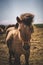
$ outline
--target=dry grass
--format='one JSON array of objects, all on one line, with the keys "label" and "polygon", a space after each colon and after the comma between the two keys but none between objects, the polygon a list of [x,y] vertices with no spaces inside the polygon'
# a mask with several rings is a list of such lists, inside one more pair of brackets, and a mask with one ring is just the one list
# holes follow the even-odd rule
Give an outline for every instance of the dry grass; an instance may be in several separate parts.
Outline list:
[{"label": "dry grass", "polygon": [[[43,65],[43,28],[38,28],[34,26],[34,33],[32,35],[31,41],[29,42],[31,42],[30,55],[29,62],[30,60],[30,65]],[[4,45],[3,40],[5,40],[5,35],[6,34],[0,36],[0,65],[9,65],[8,61],[9,55],[8,51],[7,44],[5,44]],[[22,59],[24,59],[23,57]]]}]

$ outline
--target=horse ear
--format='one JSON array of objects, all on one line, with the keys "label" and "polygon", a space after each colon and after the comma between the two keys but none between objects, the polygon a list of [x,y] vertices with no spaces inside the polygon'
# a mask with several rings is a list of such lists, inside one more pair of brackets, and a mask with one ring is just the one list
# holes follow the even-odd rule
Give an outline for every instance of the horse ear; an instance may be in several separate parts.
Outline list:
[{"label": "horse ear", "polygon": [[18,23],[21,23],[21,21],[19,17],[17,15],[16,19]]}]

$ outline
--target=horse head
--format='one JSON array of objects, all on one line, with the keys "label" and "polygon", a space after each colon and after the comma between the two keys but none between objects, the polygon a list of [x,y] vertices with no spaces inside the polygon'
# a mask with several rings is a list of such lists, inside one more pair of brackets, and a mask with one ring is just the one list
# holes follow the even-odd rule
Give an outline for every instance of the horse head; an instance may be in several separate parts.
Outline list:
[{"label": "horse head", "polygon": [[28,13],[26,13],[22,14],[19,18],[17,15],[17,18],[16,18],[19,25],[18,30],[19,28],[21,40],[25,43],[23,44],[27,44],[30,43],[31,35],[33,32],[33,28],[32,24],[34,16],[35,15]]}]

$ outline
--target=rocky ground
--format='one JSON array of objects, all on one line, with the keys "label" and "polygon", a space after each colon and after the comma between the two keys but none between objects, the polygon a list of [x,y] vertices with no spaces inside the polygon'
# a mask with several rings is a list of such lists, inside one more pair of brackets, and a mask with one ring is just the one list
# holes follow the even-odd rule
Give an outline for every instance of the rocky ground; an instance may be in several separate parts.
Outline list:
[{"label": "rocky ground", "polygon": [[[30,60],[29,64],[32,65],[43,65],[43,28],[40,28],[34,27],[34,33],[32,34],[32,38],[30,42],[31,42],[30,55],[29,62]],[[6,45],[4,39],[5,41],[5,33],[4,35],[0,35],[0,65],[9,65],[8,58],[9,60],[9,55],[8,51],[7,44]],[[21,59],[24,60],[24,58]]]}]

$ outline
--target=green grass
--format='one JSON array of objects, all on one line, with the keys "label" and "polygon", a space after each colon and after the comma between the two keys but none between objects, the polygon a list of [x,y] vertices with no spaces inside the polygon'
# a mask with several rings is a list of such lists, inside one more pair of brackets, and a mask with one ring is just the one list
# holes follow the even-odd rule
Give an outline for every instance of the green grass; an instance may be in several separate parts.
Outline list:
[{"label": "green grass", "polygon": [[43,24],[34,24],[35,26],[39,28],[43,28]]}]

